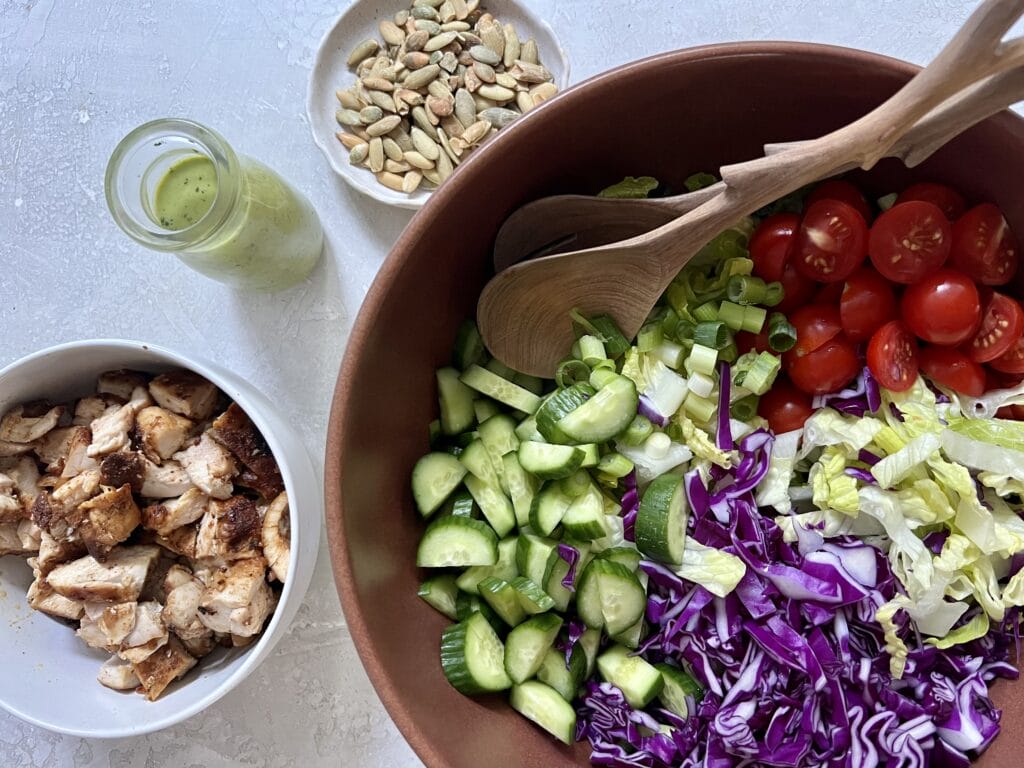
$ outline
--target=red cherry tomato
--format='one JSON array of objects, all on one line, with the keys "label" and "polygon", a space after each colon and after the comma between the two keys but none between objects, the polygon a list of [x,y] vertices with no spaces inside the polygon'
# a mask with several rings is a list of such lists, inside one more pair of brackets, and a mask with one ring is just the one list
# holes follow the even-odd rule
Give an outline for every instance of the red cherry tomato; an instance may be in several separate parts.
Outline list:
[{"label": "red cherry tomato", "polygon": [[830,305],[813,304],[801,308],[790,314],[789,320],[797,332],[797,342],[789,354],[800,356],[813,352],[843,332],[838,308]]},{"label": "red cherry tomato", "polygon": [[794,355],[790,351],[788,360],[784,357],[787,373],[795,386],[802,391],[812,395],[832,393],[841,389],[856,376],[861,367],[854,348],[850,341],[841,334],[828,341],[812,352],[802,355]]},{"label": "red cherry tomato", "polygon": [[942,184],[927,182],[910,185],[896,198],[896,204],[912,201],[922,201],[931,203],[940,209],[949,221],[955,221],[966,211],[967,207],[964,197],[950,187]]},{"label": "red cherry tomato", "polygon": [[919,365],[916,339],[898,319],[886,324],[876,331],[869,342],[867,354],[868,367],[880,385],[894,391],[905,391],[913,385],[917,377]]},{"label": "red cherry tomato", "polygon": [[920,370],[935,382],[957,392],[974,397],[984,394],[986,381],[984,369],[958,349],[944,346],[925,346],[919,353]]},{"label": "red cherry tomato", "polygon": [[754,264],[753,273],[767,282],[773,282],[782,280],[783,271],[800,222],[800,216],[794,213],[779,213],[764,219],[756,229],[750,240],[749,249]]},{"label": "red cherry tomato", "polygon": [[1021,374],[1013,374],[997,371],[987,365],[985,368],[986,380],[986,391],[1010,388],[1014,387],[1021,383],[1024,379]]},{"label": "red cherry tomato", "polygon": [[956,345],[972,337],[976,331],[981,318],[980,298],[974,282],[964,274],[955,270],[943,268],[929,274],[907,288],[901,300],[901,313],[904,322],[909,329],[922,340],[942,345]]},{"label": "red cherry tomato", "polygon": [[1001,285],[1010,281],[1016,273],[1019,261],[1019,246],[1000,209],[992,203],[984,203],[969,210],[954,224],[951,259],[952,264],[980,283],[988,285]]},{"label": "red cherry tomato", "polygon": [[891,283],[870,267],[865,266],[853,273],[846,281],[840,300],[840,316],[843,329],[847,337],[854,342],[867,341],[876,330],[887,322],[897,317],[897,303]]},{"label": "red cherry tomato", "polygon": [[760,398],[758,405],[758,414],[768,420],[771,430],[778,434],[801,428],[813,412],[810,396],[794,387],[790,382],[780,378],[775,381],[771,389]]},{"label": "red cherry tomato", "polygon": [[1024,332],[1024,310],[1018,302],[1002,294],[993,291],[984,311],[980,326],[971,341],[968,350],[971,359],[979,363],[989,362],[1005,353]]},{"label": "red cherry tomato", "polygon": [[805,277],[822,282],[841,282],[862,263],[867,251],[867,226],[863,216],[855,209],[844,202],[825,199],[811,204],[805,211],[790,258],[797,270]]},{"label": "red cherry tomato", "polygon": [[848,181],[840,179],[831,179],[820,184],[806,197],[805,206],[809,206],[820,200],[837,200],[848,205],[861,214],[866,223],[870,223],[873,217],[871,208],[865,197],[855,185]]},{"label": "red cherry tomato", "polygon": [[744,331],[736,334],[735,341],[738,351],[742,354],[752,350],[759,352],[770,351],[767,326],[760,333],[756,334]]},{"label": "red cherry tomato", "polygon": [[808,304],[813,300],[818,285],[812,280],[800,274],[790,260],[785,266],[780,280],[784,295],[783,299],[774,309],[786,315],[799,308]]},{"label": "red cherry tomato", "polygon": [[989,365],[997,371],[1010,374],[1024,374],[1024,337],[1019,337],[1011,348],[1000,356],[990,361]]},{"label": "red cherry tomato", "polygon": [[912,201],[894,206],[880,215],[871,228],[868,247],[870,258],[875,268],[884,276],[893,282],[909,284],[915,282],[941,266],[949,256],[952,239],[950,224],[941,210],[930,202]]},{"label": "red cherry tomato", "polygon": [[845,287],[843,282],[836,282],[832,283],[827,283],[821,286],[817,291],[814,297],[814,304],[829,304],[838,305]]},{"label": "red cherry tomato", "polygon": [[1006,405],[997,410],[995,417],[1013,420],[1024,421],[1024,405]]}]

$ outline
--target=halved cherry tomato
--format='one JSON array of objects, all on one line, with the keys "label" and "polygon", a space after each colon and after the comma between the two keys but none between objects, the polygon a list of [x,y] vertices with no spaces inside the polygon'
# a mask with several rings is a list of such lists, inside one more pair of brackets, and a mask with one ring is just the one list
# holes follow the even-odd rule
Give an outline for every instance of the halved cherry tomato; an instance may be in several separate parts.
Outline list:
[{"label": "halved cherry tomato", "polygon": [[876,330],[887,322],[897,317],[897,306],[892,284],[870,267],[865,266],[853,273],[845,282],[839,305],[841,323],[846,336],[853,342],[867,341]]},{"label": "halved cherry tomato", "polygon": [[787,315],[798,308],[807,305],[813,300],[817,287],[817,283],[799,273],[790,259],[785,266],[780,280],[783,290],[783,300],[773,309]]},{"label": "halved cherry tomato", "polygon": [[912,201],[923,201],[931,203],[939,208],[945,215],[948,220],[955,221],[966,211],[967,205],[964,197],[950,187],[942,184],[927,182],[910,185],[896,198],[896,204]]},{"label": "halved cherry tomato", "polygon": [[943,268],[930,273],[907,288],[901,300],[901,313],[904,322],[909,329],[922,340],[943,345],[956,345],[972,337],[976,331],[981,318],[981,307],[978,291],[973,281],[961,272],[951,269]]},{"label": "halved cherry tomato", "polygon": [[788,359],[784,356],[787,374],[797,388],[811,395],[832,393],[839,390],[853,379],[861,367],[852,343],[841,334],[826,342],[811,353],[800,355],[793,355],[791,349]]},{"label": "halved cherry tomato", "polygon": [[866,223],[870,223],[873,217],[871,208],[862,192],[851,182],[840,179],[831,179],[820,184],[806,197],[805,206],[808,206],[820,200],[836,200],[845,203],[856,210],[864,219]]},{"label": "halved cherry tomato", "polygon": [[783,377],[775,381],[771,389],[760,398],[758,405],[758,414],[768,420],[771,430],[778,434],[801,428],[813,412],[810,396],[799,390]]},{"label": "halved cherry tomato", "polygon": [[1000,356],[990,361],[989,364],[995,370],[1003,373],[1016,374],[1024,374],[1024,337],[1020,337],[1011,348]]},{"label": "halved cherry tomato", "polygon": [[842,333],[839,309],[833,305],[812,304],[801,308],[790,314],[788,319],[797,332],[797,342],[789,354],[796,356],[806,355],[816,350],[835,337]]},{"label": "halved cherry tomato", "polygon": [[838,305],[840,301],[845,285],[843,282],[825,283],[819,288],[815,294],[814,299],[814,304],[829,304]]},{"label": "halved cherry tomato", "polygon": [[989,366],[985,366],[986,382],[986,391],[1001,389],[1011,388],[1016,386],[1024,381],[1024,375],[1020,374],[1016,374],[1006,373],[995,370]]},{"label": "halved cherry tomato", "polygon": [[920,370],[934,381],[939,384],[960,393],[975,397],[982,395],[985,391],[986,378],[984,368],[956,348],[941,346],[925,346],[919,351]]},{"label": "halved cherry tomato", "polygon": [[738,351],[742,354],[752,350],[759,352],[770,351],[770,347],[768,339],[767,323],[762,331],[757,334],[744,331],[737,333],[735,337],[735,341]]},{"label": "halved cherry tomato", "polygon": [[867,360],[870,371],[880,385],[894,391],[904,391],[912,387],[917,377],[919,365],[916,339],[899,320],[893,320],[881,327],[872,337],[868,345]]},{"label": "halved cherry tomato", "polygon": [[870,231],[868,250],[873,265],[881,274],[893,282],[910,284],[943,265],[949,255],[952,241],[950,224],[941,210],[932,203],[920,201],[911,201],[896,205],[881,214],[876,220]]},{"label": "halved cherry tomato", "polygon": [[989,362],[1005,353],[1024,332],[1024,310],[1018,302],[1002,294],[993,291],[984,311],[980,326],[970,343],[968,353],[973,361],[980,363]]},{"label": "halved cherry tomato", "polygon": [[827,199],[815,202],[806,209],[789,259],[801,274],[808,278],[822,282],[841,282],[862,263],[867,252],[867,225],[863,217],[856,209],[841,201]]},{"label": "halved cherry tomato", "polygon": [[954,224],[951,260],[953,265],[962,270],[978,282],[988,285],[1001,285],[1010,281],[1017,270],[1019,259],[1019,245],[1000,209],[992,203],[984,203],[969,210]]},{"label": "halved cherry tomato", "polygon": [[782,281],[783,271],[800,223],[800,215],[793,213],[780,213],[768,217],[761,222],[752,236],[749,245],[749,250],[754,263],[753,273],[767,282]]}]

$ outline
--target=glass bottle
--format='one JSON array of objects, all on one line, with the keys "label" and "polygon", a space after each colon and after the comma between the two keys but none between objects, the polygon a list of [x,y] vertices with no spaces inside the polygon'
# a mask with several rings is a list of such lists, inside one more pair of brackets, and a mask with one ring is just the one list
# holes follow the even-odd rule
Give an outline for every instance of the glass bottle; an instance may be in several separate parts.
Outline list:
[{"label": "glass bottle", "polygon": [[185,119],[160,119],[137,127],[118,144],[108,163],[105,181],[106,198],[113,217],[124,232],[147,248],[174,253],[185,264],[208,277],[242,290],[268,291],[282,289],[303,280],[318,262],[323,249],[323,229],[310,202],[268,166],[235,151],[217,132]]}]

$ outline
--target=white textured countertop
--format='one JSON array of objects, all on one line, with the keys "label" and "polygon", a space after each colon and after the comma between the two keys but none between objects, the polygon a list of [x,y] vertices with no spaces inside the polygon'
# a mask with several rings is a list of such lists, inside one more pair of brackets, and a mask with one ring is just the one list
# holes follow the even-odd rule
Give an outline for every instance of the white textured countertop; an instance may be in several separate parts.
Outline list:
[{"label": "white textured countertop", "polygon": [[[378,267],[410,215],[362,198],[334,177],[311,140],[304,115],[306,80],[319,38],[346,4],[307,0],[173,0],[0,0],[0,367],[31,351],[63,341],[93,337],[139,338],[219,361],[256,384],[297,422],[316,461],[322,461],[326,420],[336,372],[353,319]],[[324,546],[312,586],[289,634],[255,675],[205,713],[162,733],[132,740],[94,741],[49,734],[0,712],[0,764],[6,767],[76,766],[218,768],[222,766],[419,766],[381,705],[362,668],[343,621]],[[143,251],[118,230],[107,213],[103,189],[104,166],[114,145],[131,127],[164,116],[189,117],[219,130],[235,148],[278,169],[314,201],[326,227],[329,250],[308,282],[270,297],[236,294],[187,270],[171,257]],[[819,41],[873,50],[921,63],[929,60],[976,4],[973,0],[908,0],[898,4],[874,0],[528,0],[551,23],[569,54],[574,82],[644,55],[698,44],[741,39],[785,39]]]}]

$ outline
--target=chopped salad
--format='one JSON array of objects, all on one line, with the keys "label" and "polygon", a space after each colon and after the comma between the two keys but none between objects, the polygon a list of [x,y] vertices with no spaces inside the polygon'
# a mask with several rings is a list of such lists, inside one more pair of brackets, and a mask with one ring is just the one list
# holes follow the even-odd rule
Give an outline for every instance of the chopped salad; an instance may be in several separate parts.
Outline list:
[{"label": "chopped salad", "polygon": [[[411,473],[414,501],[427,524],[416,557],[425,574],[420,597],[452,620],[440,640],[441,667],[450,683],[467,696],[507,690],[512,707],[565,744],[589,740],[592,764],[611,766],[967,766],[997,737],[1000,714],[988,696],[991,682],[1019,674],[1009,660],[1019,637],[1024,588],[1024,314],[1013,293],[1019,248],[998,207],[987,202],[969,209],[962,196],[942,184],[917,184],[872,205],[851,182],[837,178],[779,202],[715,238],[679,273],[634,340],[624,338],[611,317],[572,315],[577,340],[549,382],[521,374],[490,358],[471,320],[458,331],[452,364],[437,371],[440,418],[431,425],[431,448]],[[601,194],[640,197],[658,192],[656,179],[630,177]],[[715,180],[703,173],[686,181],[691,190]]]}]

